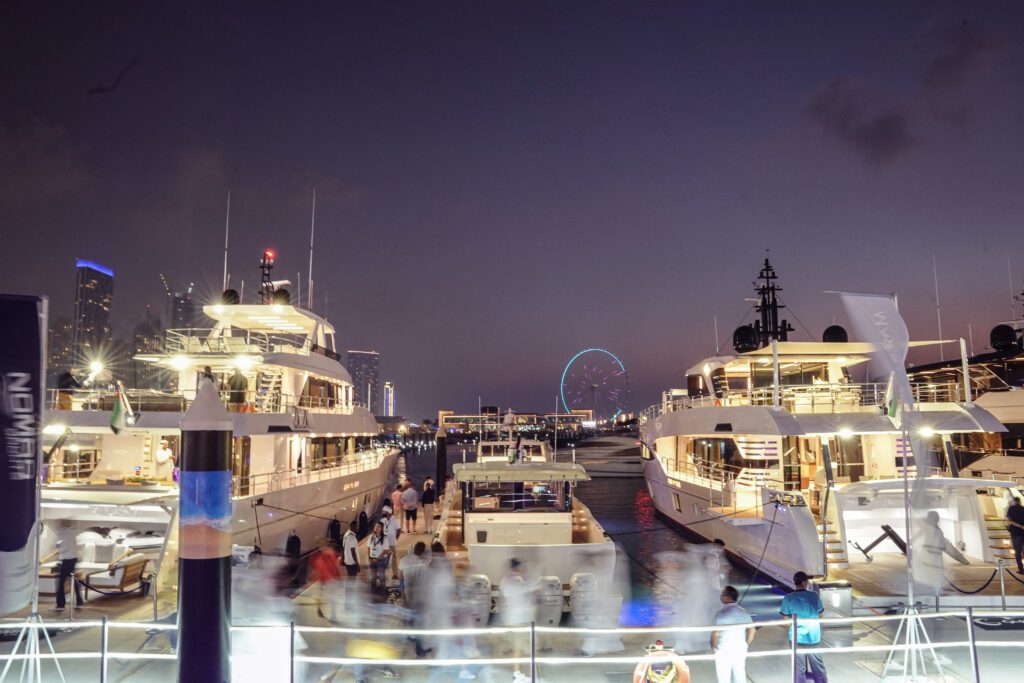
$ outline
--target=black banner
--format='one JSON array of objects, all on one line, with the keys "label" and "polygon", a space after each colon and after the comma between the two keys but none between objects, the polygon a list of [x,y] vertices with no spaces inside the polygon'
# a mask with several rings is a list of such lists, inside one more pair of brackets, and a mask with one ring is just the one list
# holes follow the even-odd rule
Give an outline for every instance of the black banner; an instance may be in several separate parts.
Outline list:
[{"label": "black banner", "polygon": [[31,601],[36,547],[32,535],[36,522],[36,491],[41,448],[41,424],[46,314],[46,299],[41,297],[0,294],[0,392],[0,520],[4,520],[0,527],[0,614],[6,614],[23,608]]}]

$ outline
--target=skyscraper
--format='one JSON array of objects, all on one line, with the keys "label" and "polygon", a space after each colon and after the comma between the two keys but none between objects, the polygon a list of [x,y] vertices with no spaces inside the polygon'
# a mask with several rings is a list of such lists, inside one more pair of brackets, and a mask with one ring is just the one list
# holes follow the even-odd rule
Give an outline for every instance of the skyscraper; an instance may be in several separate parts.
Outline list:
[{"label": "skyscraper", "polygon": [[175,329],[190,328],[194,326],[196,322],[196,307],[191,297],[193,285],[190,284],[189,288],[184,292],[175,292],[170,296],[169,329]]},{"label": "skyscraper", "polygon": [[354,397],[357,402],[365,406],[374,415],[380,414],[380,383],[379,376],[380,358],[379,353],[372,351],[366,351],[348,350],[347,355],[347,367],[354,385]]},{"label": "skyscraper", "polygon": [[160,354],[163,350],[163,336],[160,319],[152,314],[151,308],[146,306],[146,318],[134,328],[130,362],[131,373],[129,379],[133,387],[145,389],[163,389],[168,387],[163,386],[166,375],[157,365],[134,359],[136,355],[142,354],[151,355]]},{"label": "skyscraper", "polygon": [[76,286],[73,343],[76,364],[86,364],[97,356],[101,348],[109,343],[111,334],[110,313],[112,299],[114,274],[112,270],[94,262],[78,259],[76,263]]},{"label": "skyscraper", "polygon": [[57,387],[56,380],[62,373],[71,369],[74,364],[74,325],[71,319],[65,316],[61,316],[51,321],[49,329],[47,348],[48,355],[47,364],[47,378],[48,386]]},{"label": "skyscraper", "polygon": [[386,381],[384,385],[384,394],[383,398],[384,402],[384,411],[383,415],[387,417],[394,417],[396,414],[395,410],[396,404],[394,384],[390,381]]}]

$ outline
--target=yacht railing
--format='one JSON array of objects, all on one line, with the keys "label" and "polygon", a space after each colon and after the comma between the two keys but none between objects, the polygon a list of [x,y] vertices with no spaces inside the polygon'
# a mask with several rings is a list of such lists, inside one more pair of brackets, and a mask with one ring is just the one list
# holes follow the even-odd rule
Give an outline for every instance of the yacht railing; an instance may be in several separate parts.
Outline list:
[{"label": "yacht railing", "polygon": [[[297,409],[338,414],[351,414],[354,407],[366,407],[355,401],[345,402],[336,398],[305,395],[297,396],[283,393],[248,390],[244,392],[234,392],[228,389],[217,391],[226,408],[232,412],[268,414],[287,413]],[[113,388],[71,390],[61,389],[49,389],[47,395],[47,407],[52,410],[91,411],[110,411],[116,402],[117,390]],[[176,392],[139,389],[125,389],[125,396],[133,412],[183,412],[188,409],[196,393],[195,389]]]},{"label": "yacht railing", "polygon": [[[784,385],[779,388],[779,398],[781,406],[793,413],[830,413],[857,412],[865,408],[881,408],[886,406],[891,397],[886,383],[858,383],[814,384]],[[668,402],[663,402],[649,407],[640,413],[640,423],[665,414],[693,408],[727,406],[773,406],[775,398],[774,388],[769,386],[746,390],[730,390],[718,395],[680,397]],[[962,386],[948,384],[912,384],[912,389],[915,401],[919,403],[958,403],[962,401]]]},{"label": "yacht railing", "polygon": [[316,469],[307,468],[300,472],[292,471],[283,471],[257,474],[244,477],[233,477],[232,492],[233,497],[243,497],[266,494],[307,484],[378,469],[390,451],[384,447],[345,455],[344,462],[338,465]]},{"label": "yacht railing", "polygon": [[223,330],[214,337],[214,328],[181,328],[166,330],[166,349],[168,353],[198,355],[203,354],[234,355],[278,353],[293,353],[303,355],[315,353],[340,361],[340,354],[314,343],[307,337],[300,335],[288,336],[272,335],[244,330],[232,330],[230,336],[225,334]]},{"label": "yacht railing", "polygon": [[[325,670],[384,669],[438,675],[448,681],[463,677],[457,672],[481,669],[490,677],[493,672],[522,667],[532,680],[596,680],[609,668],[630,672],[642,661],[663,661],[672,654],[649,647],[657,641],[670,646],[679,637],[706,644],[714,633],[756,630],[745,658],[748,678],[756,683],[796,679],[801,657],[809,653],[822,657],[837,681],[862,670],[864,661],[883,663],[882,676],[903,678],[909,657],[925,671],[939,670],[940,676],[978,683],[984,680],[1011,680],[1018,672],[1024,641],[1014,635],[1013,627],[1024,619],[1024,611],[969,608],[914,612],[910,618],[901,611],[896,614],[818,618],[757,619],[751,624],[681,627],[652,626],[595,628],[528,625],[438,629],[409,628],[403,625],[389,628],[352,628],[336,626],[304,626],[291,622],[231,626],[232,669],[268,680],[313,680]],[[39,680],[109,681],[175,677],[179,626],[175,623],[103,620],[4,621],[4,628],[20,632],[18,640],[0,655],[0,665],[39,673]],[[855,633],[855,639],[824,639],[817,645],[800,645],[786,636],[805,622],[830,632]],[[695,681],[714,679],[716,654],[703,650],[680,656]],[[444,644],[443,656],[424,659],[401,656],[410,637]],[[24,633],[34,628],[61,635],[61,641],[38,638],[46,644],[26,652]],[[619,652],[580,657],[579,651],[611,641],[622,645]],[[353,656],[353,643],[370,643],[373,659]],[[908,628],[921,629],[917,637],[900,636]],[[63,640],[76,638],[76,648],[61,647]]]}]

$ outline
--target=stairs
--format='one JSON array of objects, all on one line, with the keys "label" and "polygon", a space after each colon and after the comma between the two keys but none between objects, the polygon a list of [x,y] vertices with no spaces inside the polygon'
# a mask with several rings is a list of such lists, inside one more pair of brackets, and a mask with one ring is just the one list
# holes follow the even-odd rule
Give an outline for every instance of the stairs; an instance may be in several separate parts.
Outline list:
[{"label": "stairs", "polygon": [[1011,564],[1015,560],[1011,540],[1010,534],[1006,527],[1006,522],[1002,517],[985,514],[985,524],[989,542],[989,548],[991,549],[993,561],[1002,559]]},{"label": "stairs", "polygon": [[846,545],[834,522],[827,520],[823,521],[818,513],[813,515],[818,533],[819,542],[825,542],[826,571],[833,569],[845,569],[849,567],[849,559]]},{"label": "stairs", "polygon": [[275,413],[280,411],[280,399],[282,383],[282,371],[278,370],[274,372],[260,371],[257,375],[255,401],[255,413]]}]

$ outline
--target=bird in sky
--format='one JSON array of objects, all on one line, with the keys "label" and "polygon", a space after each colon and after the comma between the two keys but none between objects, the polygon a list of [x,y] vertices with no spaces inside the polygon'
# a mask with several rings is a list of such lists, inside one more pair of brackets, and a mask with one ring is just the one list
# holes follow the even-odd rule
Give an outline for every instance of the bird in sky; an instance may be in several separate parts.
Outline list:
[{"label": "bird in sky", "polygon": [[112,92],[117,88],[126,75],[138,62],[138,58],[134,57],[128,64],[124,66],[110,85],[103,85],[94,87],[89,90],[87,94],[90,95],[104,94]]}]

